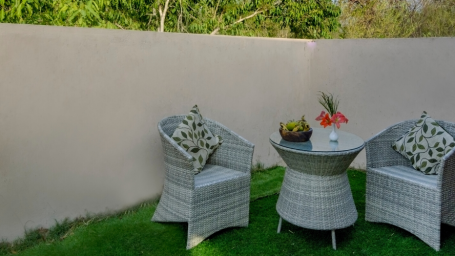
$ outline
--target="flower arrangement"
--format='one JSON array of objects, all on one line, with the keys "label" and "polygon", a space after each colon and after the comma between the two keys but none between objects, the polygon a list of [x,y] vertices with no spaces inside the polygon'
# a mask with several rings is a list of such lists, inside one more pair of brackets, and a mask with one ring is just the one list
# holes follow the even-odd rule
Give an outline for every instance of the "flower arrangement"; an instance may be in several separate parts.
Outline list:
[{"label": "flower arrangement", "polygon": [[330,93],[327,94],[323,92],[320,92],[321,94],[319,98],[319,103],[326,109],[328,113],[324,112],[326,111],[321,111],[320,115],[314,120],[321,121],[320,125],[324,126],[324,128],[333,124],[335,124],[338,129],[340,128],[340,124],[343,123],[348,123],[348,119],[340,112],[338,110],[339,100],[336,98]]}]

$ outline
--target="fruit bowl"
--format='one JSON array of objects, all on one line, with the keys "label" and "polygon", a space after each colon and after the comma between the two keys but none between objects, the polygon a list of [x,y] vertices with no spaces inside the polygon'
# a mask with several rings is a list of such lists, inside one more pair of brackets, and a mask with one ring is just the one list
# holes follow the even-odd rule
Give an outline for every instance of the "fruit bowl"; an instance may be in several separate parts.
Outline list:
[{"label": "fruit bowl", "polygon": [[310,130],[306,131],[297,131],[295,132],[291,131],[287,131],[281,128],[280,127],[279,131],[282,138],[283,139],[286,141],[293,142],[305,142],[309,140],[312,134],[313,130],[311,127]]}]

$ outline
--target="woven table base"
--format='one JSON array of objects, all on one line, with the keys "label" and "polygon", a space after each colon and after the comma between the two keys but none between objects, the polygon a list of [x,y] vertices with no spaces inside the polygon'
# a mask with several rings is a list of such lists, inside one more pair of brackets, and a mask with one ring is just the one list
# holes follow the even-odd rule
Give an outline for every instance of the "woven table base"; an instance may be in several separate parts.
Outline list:
[{"label": "woven table base", "polygon": [[332,246],[336,250],[335,230],[347,227],[354,224],[357,219],[358,215],[351,192],[346,172],[335,176],[316,176],[303,173],[287,168],[283,183],[276,208],[280,216],[280,221],[278,231],[279,234],[281,227],[281,218],[291,223],[300,227],[318,230],[332,230]]},{"label": "woven table base", "polygon": [[317,230],[332,230],[332,246],[336,250],[335,230],[347,227],[354,224],[358,217],[351,191],[347,175],[347,169],[354,159],[363,148],[363,144],[359,147],[354,148],[350,150],[320,152],[290,149],[272,142],[272,146],[276,149],[288,166],[285,175],[276,207],[278,213],[280,217],[278,232],[280,232],[282,219],[300,227]]}]

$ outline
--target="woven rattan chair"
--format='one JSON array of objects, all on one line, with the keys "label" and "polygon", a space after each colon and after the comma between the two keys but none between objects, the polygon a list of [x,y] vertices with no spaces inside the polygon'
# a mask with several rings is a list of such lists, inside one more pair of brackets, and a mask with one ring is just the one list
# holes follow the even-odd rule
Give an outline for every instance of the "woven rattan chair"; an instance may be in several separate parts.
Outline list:
[{"label": "woven rattan chair", "polygon": [[164,189],[159,203],[151,221],[162,222],[188,222],[187,250],[192,248],[217,231],[230,227],[247,227],[249,220],[249,207],[251,168],[254,145],[230,130],[218,122],[205,118],[206,124],[211,132],[222,137],[223,142],[213,153],[209,158],[201,173],[196,175],[193,166],[192,157],[170,137],[185,117],[185,115],[167,117],[159,122],[158,127],[164,152],[165,173]]},{"label": "woven rattan chair", "polygon": [[[412,168],[410,161],[392,149],[392,142],[405,133],[415,124],[417,120],[409,120],[391,126],[373,137],[366,142],[367,172],[366,197],[366,221],[388,223],[404,229],[415,235],[436,250],[440,250],[440,231],[441,223],[455,226],[455,157],[454,149],[443,157],[438,175],[426,175]],[[437,121],[450,135],[455,136],[455,124],[443,121]]]}]

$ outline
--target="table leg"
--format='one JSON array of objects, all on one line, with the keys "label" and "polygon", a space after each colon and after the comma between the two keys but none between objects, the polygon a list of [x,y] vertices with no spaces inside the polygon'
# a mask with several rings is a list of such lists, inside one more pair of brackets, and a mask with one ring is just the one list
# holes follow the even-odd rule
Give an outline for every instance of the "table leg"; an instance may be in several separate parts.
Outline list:
[{"label": "table leg", "polygon": [[280,233],[282,224],[282,218],[280,217],[278,226],[277,233]]},{"label": "table leg", "polygon": [[333,230],[331,231],[332,237],[332,245],[334,250],[336,250],[336,243],[335,230]]}]

